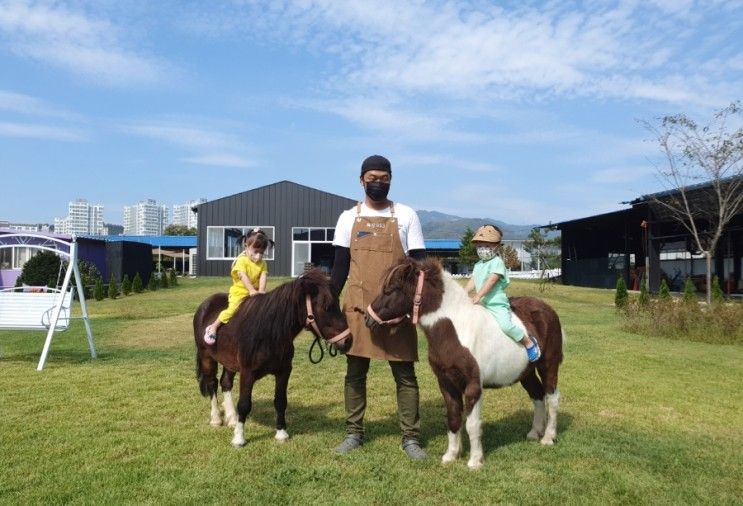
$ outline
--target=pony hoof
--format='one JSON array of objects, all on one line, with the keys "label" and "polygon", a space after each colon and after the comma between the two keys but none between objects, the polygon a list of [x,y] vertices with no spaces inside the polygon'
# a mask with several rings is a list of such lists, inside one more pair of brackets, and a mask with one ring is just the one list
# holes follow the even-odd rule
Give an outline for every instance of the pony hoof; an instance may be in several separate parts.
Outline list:
[{"label": "pony hoof", "polygon": [[289,435],[286,430],[281,429],[283,430],[277,430],[277,431],[275,435],[275,440],[282,443],[287,441],[289,439]]},{"label": "pony hoof", "polygon": [[441,461],[442,465],[446,465],[450,464],[456,460],[457,456],[456,455],[444,454],[441,459]]},{"label": "pony hoof", "polygon": [[550,446],[554,445],[554,438],[545,436],[540,441],[541,444],[546,446]]},{"label": "pony hoof", "polygon": [[474,461],[470,460],[467,465],[469,469],[475,471],[480,470],[483,466],[483,462],[481,461]]},{"label": "pony hoof", "polygon": [[227,426],[232,429],[234,429],[235,428],[237,424],[237,420],[235,419],[231,420],[230,419],[227,423]]},{"label": "pony hoof", "polygon": [[213,427],[219,427],[223,424],[222,423],[221,419],[213,419],[208,423]]},{"label": "pony hoof", "polygon": [[246,441],[243,439],[233,439],[231,443],[234,448],[238,449],[243,447],[244,445],[245,447]]},{"label": "pony hoof", "polygon": [[531,441],[535,441],[539,440],[542,436],[544,434],[541,434],[537,431],[533,429],[527,434],[526,439]]}]

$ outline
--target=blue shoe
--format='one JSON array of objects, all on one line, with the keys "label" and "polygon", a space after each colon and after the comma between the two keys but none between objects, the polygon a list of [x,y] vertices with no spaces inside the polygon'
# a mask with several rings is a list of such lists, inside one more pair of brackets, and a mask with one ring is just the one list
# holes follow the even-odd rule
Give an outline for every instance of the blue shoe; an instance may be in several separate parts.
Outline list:
[{"label": "blue shoe", "polygon": [[529,336],[533,344],[532,346],[526,349],[528,357],[529,362],[533,363],[539,360],[541,356],[541,352],[537,340],[533,336]]}]

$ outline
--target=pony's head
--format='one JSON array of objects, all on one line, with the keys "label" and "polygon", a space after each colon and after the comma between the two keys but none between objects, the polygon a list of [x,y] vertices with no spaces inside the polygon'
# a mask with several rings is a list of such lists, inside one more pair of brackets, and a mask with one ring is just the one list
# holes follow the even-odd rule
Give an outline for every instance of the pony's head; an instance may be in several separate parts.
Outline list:
[{"label": "pony's head", "polygon": [[367,326],[372,329],[379,325],[395,325],[401,323],[405,318],[410,318],[413,324],[417,323],[418,316],[431,307],[431,302],[427,301],[436,290],[440,291],[441,283],[440,273],[441,265],[437,259],[430,259],[420,262],[407,258],[397,265],[390,268],[386,274],[380,292],[367,309],[365,321]]},{"label": "pony's head", "polygon": [[297,283],[305,297],[306,303],[306,325],[309,330],[323,339],[340,352],[344,353],[350,349],[352,342],[352,337],[345,316],[341,310],[338,300],[333,291],[328,277],[318,268],[308,270],[298,278]]}]

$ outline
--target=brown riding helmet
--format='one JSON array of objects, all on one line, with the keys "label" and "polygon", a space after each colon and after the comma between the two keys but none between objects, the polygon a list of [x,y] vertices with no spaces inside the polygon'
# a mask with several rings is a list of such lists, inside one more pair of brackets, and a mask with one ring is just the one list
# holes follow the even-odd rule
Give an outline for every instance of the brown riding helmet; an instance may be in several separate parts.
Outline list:
[{"label": "brown riding helmet", "polygon": [[497,226],[493,225],[485,225],[478,228],[471,240],[473,242],[483,242],[497,244],[501,243],[502,236],[502,232]]}]

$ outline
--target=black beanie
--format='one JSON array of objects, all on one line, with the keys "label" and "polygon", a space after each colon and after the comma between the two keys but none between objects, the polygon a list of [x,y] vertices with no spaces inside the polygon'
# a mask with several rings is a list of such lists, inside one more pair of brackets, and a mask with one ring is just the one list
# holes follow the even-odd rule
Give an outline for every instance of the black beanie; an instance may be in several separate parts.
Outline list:
[{"label": "black beanie", "polygon": [[391,176],[391,165],[388,159],[382,156],[378,155],[372,155],[364,160],[361,166],[361,177],[368,171],[373,170],[387,171]]}]

